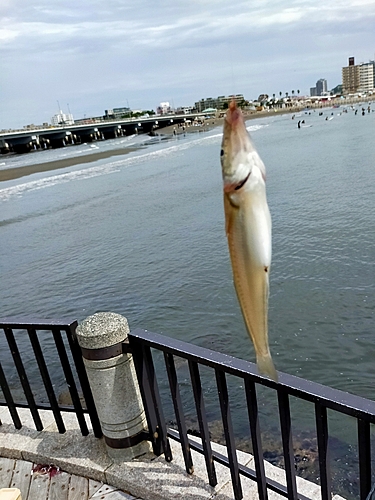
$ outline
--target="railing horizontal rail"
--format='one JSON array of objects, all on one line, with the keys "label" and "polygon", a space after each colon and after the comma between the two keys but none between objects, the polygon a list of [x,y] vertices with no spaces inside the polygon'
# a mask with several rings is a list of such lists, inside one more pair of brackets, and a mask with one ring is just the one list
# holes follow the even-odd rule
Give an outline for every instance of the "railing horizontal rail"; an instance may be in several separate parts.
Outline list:
[{"label": "railing horizontal rail", "polygon": [[77,321],[65,320],[61,319],[41,320],[35,320],[31,318],[25,318],[20,318],[16,320],[9,318],[1,318],[0,324],[1,328],[6,327],[14,329],[20,329],[33,328],[36,330],[51,330],[51,327],[59,327],[62,329],[64,329],[77,326]]},{"label": "railing horizontal rail", "polygon": [[256,364],[201,347],[141,329],[135,329],[129,334],[129,338],[140,339],[149,346],[201,364],[216,369],[224,369],[226,373],[245,378],[250,378],[262,385],[275,389],[285,388],[289,395],[311,402],[324,404],[327,408],[361,419],[370,423],[375,423],[375,402],[346,392],[309,381],[284,373],[278,372],[279,378],[278,383],[268,378],[258,374]]}]

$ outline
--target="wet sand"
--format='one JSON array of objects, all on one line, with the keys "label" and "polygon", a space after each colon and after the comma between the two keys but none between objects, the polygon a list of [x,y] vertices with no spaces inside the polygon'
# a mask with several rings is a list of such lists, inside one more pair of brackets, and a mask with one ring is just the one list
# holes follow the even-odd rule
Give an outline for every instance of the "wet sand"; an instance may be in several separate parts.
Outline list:
[{"label": "wet sand", "polygon": [[66,168],[79,164],[88,163],[115,156],[125,155],[140,149],[138,146],[118,149],[105,151],[99,151],[94,153],[83,155],[78,155],[74,157],[61,159],[43,163],[38,163],[31,165],[0,170],[0,182],[11,180],[37,173],[40,173],[54,170]]}]

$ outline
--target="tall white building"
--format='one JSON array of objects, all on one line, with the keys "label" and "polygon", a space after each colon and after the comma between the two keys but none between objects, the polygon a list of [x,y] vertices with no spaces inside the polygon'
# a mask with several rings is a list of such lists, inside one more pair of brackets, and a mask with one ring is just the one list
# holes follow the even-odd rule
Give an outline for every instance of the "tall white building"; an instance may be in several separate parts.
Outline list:
[{"label": "tall white building", "polygon": [[73,125],[74,123],[73,115],[71,114],[64,114],[61,109],[59,113],[54,115],[51,119],[51,123],[53,126],[66,125]]},{"label": "tall white building", "polygon": [[325,79],[320,79],[316,82],[316,86],[317,96],[322,96],[326,94],[327,92],[327,80]]},{"label": "tall white building", "polygon": [[372,62],[366,63],[361,63],[359,66],[359,90],[362,91],[369,91],[374,89],[374,62],[370,61]]}]

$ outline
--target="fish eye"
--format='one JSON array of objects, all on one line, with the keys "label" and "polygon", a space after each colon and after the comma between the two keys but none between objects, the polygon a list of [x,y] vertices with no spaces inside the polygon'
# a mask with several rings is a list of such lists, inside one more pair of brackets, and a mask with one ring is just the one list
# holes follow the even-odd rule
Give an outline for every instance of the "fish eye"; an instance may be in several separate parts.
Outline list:
[{"label": "fish eye", "polygon": [[222,149],[221,149],[220,154],[221,158],[224,154],[224,150]]}]

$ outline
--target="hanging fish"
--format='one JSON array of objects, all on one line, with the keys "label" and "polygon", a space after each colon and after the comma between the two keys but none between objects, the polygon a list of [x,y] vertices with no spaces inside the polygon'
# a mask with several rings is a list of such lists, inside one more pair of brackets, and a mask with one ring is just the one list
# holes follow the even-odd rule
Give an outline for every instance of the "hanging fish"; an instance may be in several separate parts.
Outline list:
[{"label": "hanging fish", "polygon": [[247,329],[254,345],[259,372],[277,381],[277,374],[270,353],[268,341],[268,312],[269,278],[271,259],[271,218],[266,198],[265,177],[265,167],[253,145],[246,128],[242,113],[233,99],[225,117],[221,153],[221,160],[224,189],[224,205],[227,236],[235,288]]}]

